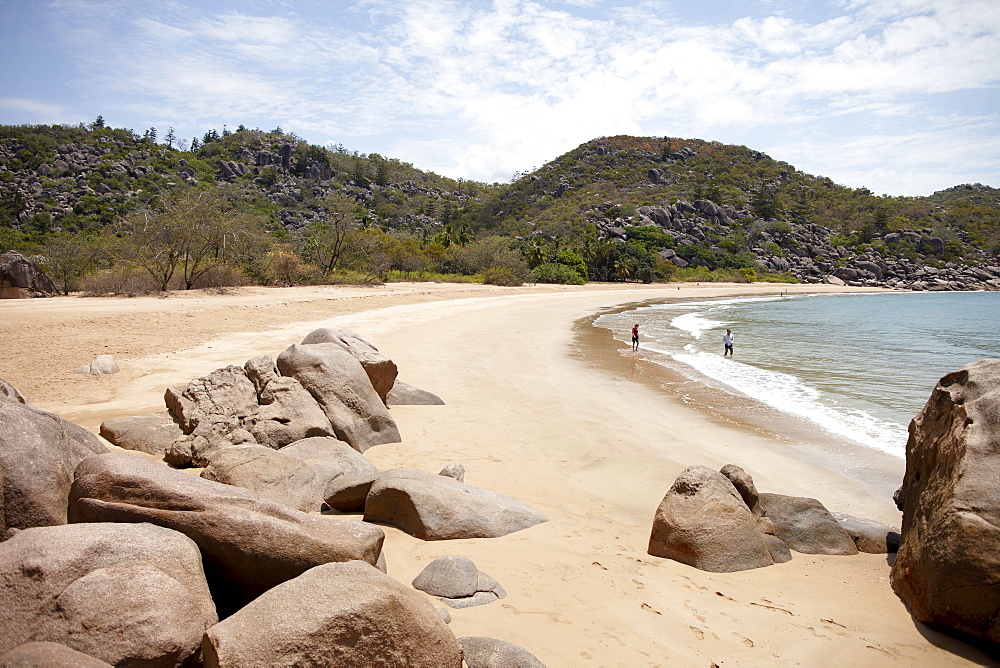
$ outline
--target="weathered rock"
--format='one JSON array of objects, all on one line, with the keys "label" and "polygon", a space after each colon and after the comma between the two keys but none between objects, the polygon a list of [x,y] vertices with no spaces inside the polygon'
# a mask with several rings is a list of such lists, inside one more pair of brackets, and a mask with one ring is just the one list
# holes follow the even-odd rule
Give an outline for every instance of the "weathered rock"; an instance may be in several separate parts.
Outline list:
[{"label": "weathered rock", "polygon": [[281,448],[279,453],[298,458],[319,467],[325,468],[332,473],[339,471],[339,474],[331,475],[331,479],[340,476],[375,475],[378,471],[365,456],[352,448],[349,444],[332,437],[315,437],[300,440]]},{"label": "weathered rock", "polygon": [[319,510],[323,502],[327,486],[332,479],[341,473],[339,469],[335,472],[323,470],[300,459],[260,445],[242,445],[222,449],[213,454],[207,466],[200,474],[202,478],[251,490],[260,496],[306,512]]},{"label": "weathered rock", "polygon": [[505,668],[545,668],[545,665],[532,654],[523,648],[508,642],[494,638],[477,636],[464,636],[457,639],[462,648],[466,665],[470,668],[495,668],[501,666]]},{"label": "weathered rock", "polygon": [[885,554],[898,550],[900,533],[894,528],[882,523],[841,513],[832,513],[835,518],[851,537],[860,552],[878,554]]},{"label": "weathered rock", "polygon": [[430,392],[415,387],[398,380],[396,380],[386,398],[386,403],[388,406],[401,405],[444,405],[445,402],[438,396]]},{"label": "weathered rock", "polygon": [[369,491],[365,505],[364,520],[392,525],[417,538],[432,540],[502,536],[547,521],[543,515],[516,500],[498,493],[470,486],[448,477],[414,469],[400,468],[380,473]]},{"label": "weathered rock", "polygon": [[259,396],[260,405],[253,415],[244,420],[244,425],[253,435],[258,443],[277,449],[305,438],[329,436],[335,435],[335,430],[321,407],[307,390],[294,378],[278,377],[270,381],[261,390]]},{"label": "weathered rock", "polygon": [[232,420],[234,425],[238,425],[240,420],[256,412],[258,406],[256,389],[243,368],[236,366],[230,366],[214,371],[206,376],[192,380],[185,388],[170,387],[165,394],[165,401],[168,409],[179,422],[186,433],[192,433],[204,422],[217,422],[225,418]]},{"label": "weathered rock", "polygon": [[74,370],[74,373],[89,375],[112,375],[120,372],[120,368],[112,355],[97,355],[93,361]]},{"label": "weathered rock", "polygon": [[265,593],[237,613],[208,630],[203,645],[206,666],[294,665],[337,666],[462,666],[462,652],[455,638],[428,600],[367,564],[352,561],[318,566]]},{"label": "weathered rock", "polygon": [[450,477],[460,482],[464,482],[465,470],[464,466],[460,464],[452,464],[444,467],[439,473],[439,475]]},{"label": "weathered rock", "polygon": [[8,401],[25,405],[29,407],[34,408],[33,404],[18,390],[4,380],[0,378],[0,402],[4,401]]},{"label": "weathered rock", "polygon": [[191,537],[202,550],[206,573],[216,592],[221,588],[238,604],[254,598],[264,591],[321,563],[357,559],[375,564],[385,535],[381,529],[358,521],[303,513],[279,503],[261,498],[248,490],[207,480],[177,471],[154,461],[125,454],[104,454],[90,457],[79,465],[70,496],[70,519],[75,522],[148,522],[173,529]]},{"label": "weathered rock", "polygon": [[138,451],[162,457],[174,441],[184,435],[183,430],[168,412],[115,418],[104,421],[100,426],[100,435],[111,443],[124,449]]},{"label": "weathered rock", "polygon": [[760,503],[766,514],[774,523],[777,535],[790,549],[802,553],[811,554],[856,555],[858,551],[851,537],[824,506],[818,500],[804,497],[796,497],[777,494],[763,493],[759,495]]},{"label": "weathered rock", "polygon": [[648,549],[648,554],[676,560],[703,570],[715,572],[729,572],[773,565],[773,561],[769,549],[753,515],[732,483],[722,474],[703,466],[693,466],[682,471],[662,500],[655,514]]},{"label": "weathered rock", "polygon": [[492,577],[478,570],[474,563],[467,558],[455,555],[450,555],[436,559],[426,566],[411,583],[413,587],[432,595],[440,597],[441,601],[454,608],[462,608],[485,604],[506,597],[506,592]]},{"label": "weathered rock", "polygon": [[747,506],[756,517],[760,517],[764,514],[759,502],[759,495],[752,478],[745,470],[738,466],[730,464],[723,467],[720,471],[733,485]]},{"label": "weathered rock", "polygon": [[325,494],[325,503],[332,509],[343,512],[361,512],[365,510],[367,497],[374,482],[377,477],[378,473],[356,474],[338,477],[331,481],[327,487]]},{"label": "weathered rock", "polygon": [[177,532],[148,524],[97,523],[35,528],[21,531],[0,546],[0,609],[4,610],[4,624],[0,625],[0,652],[30,641],[54,641],[114,665],[184,666],[197,656],[204,631],[218,621],[202,567],[201,554],[193,541]]},{"label": "weathered rock", "polygon": [[371,446],[401,441],[396,424],[359,363],[352,354],[335,342],[290,346],[278,356],[277,365],[283,375],[296,378],[319,403],[335,431],[336,436],[362,453]]},{"label": "weathered rock", "polygon": [[338,345],[353,355],[361,364],[379,397],[385,402],[390,391],[393,387],[398,372],[396,364],[381,354],[376,347],[353,332],[330,327],[318,329],[310,333],[302,340],[302,344],[333,343]]},{"label": "weathered rock", "polygon": [[906,451],[906,470],[903,481],[903,515],[900,547],[891,574],[892,587],[918,620],[940,629],[970,634],[996,643],[1000,642],[1000,578],[1000,459],[1000,359],[987,359],[969,365],[940,379],[921,413],[911,422]]},{"label": "weathered rock", "polygon": [[11,298],[44,297],[59,294],[53,282],[38,266],[16,251],[8,251],[0,254],[0,299]]},{"label": "weathered rock", "polygon": [[0,665],[4,668],[55,668],[59,667],[72,668],[111,668],[110,664],[78,651],[59,643],[47,642],[30,642],[18,646],[0,655]]},{"label": "weathered rock", "polygon": [[39,410],[9,398],[4,398],[0,403],[0,506],[0,540],[13,528],[23,529],[29,527],[65,524],[67,520],[67,501],[75,469],[79,462],[92,454],[107,452],[107,448],[90,432],[51,413]]},{"label": "weathered rock", "polygon": [[775,535],[771,534],[764,534],[764,539],[770,554],[775,563],[786,563],[792,559],[791,553],[787,545],[779,538]]}]

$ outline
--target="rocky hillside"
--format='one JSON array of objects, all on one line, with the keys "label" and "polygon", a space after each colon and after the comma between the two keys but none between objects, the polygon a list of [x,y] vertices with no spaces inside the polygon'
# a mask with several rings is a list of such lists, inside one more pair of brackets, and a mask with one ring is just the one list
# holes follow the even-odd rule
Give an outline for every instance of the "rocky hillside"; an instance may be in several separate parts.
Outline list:
[{"label": "rocky hillside", "polygon": [[93,124],[89,126],[0,126],[0,245],[10,246],[56,233],[75,233],[111,227],[130,211],[160,195],[188,187],[232,186],[268,219],[275,238],[294,241],[303,228],[324,218],[323,198],[336,190],[349,194],[358,205],[356,217],[362,227],[377,226],[392,234],[465,243],[475,234],[511,236],[532,266],[544,262],[583,262],[591,280],[656,280],[674,274],[688,278],[719,270],[742,273],[748,280],[776,274],[800,281],[882,285],[920,289],[999,289],[1000,281],[1000,190],[976,184],[958,186],[927,197],[890,197],[834,184],[829,178],[812,176],[752,149],[693,139],[616,137],[594,139],[505,185],[448,179],[388,157],[314,146],[292,135],[244,129],[220,135],[213,130],[190,151],[157,142],[153,136]]},{"label": "rocky hillside", "polygon": [[482,223],[496,225],[518,234],[573,237],[592,224],[601,237],[641,243],[677,266],[728,267],[790,273],[800,281],[882,285],[920,289],[1000,289],[1000,190],[976,184],[959,186],[925,197],[887,197],[834,184],[830,179],[801,173],[792,166],[749,148],[702,141],[621,136],[594,140],[523,176],[484,204]]}]

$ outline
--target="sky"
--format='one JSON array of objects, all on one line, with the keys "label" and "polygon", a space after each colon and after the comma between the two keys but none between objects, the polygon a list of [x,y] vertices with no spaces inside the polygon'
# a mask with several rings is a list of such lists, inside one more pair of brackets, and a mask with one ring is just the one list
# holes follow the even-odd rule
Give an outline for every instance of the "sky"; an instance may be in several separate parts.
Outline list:
[{"label": "sky", "polygon": [[1000,0],[631,0],[0,0],[0,124],[89,124],[101,114],[108,125],[143,132],[154,126],[161,142],[170,127],[183,140],[238,126],[291,132],[310,143],[381,154],[448,177],[503,183],[595,138],[620,134],[693,138],[747,146],[839,184],[889,195],[925,195],[954,185],[978,182],[1000,188]]}]

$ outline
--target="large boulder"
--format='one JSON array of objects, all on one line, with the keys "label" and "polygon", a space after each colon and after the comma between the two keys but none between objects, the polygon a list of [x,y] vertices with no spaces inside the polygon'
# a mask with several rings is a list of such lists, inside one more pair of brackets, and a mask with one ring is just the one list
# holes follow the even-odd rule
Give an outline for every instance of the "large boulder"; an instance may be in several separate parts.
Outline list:
[{"label": "large boulder", "polygon": [[207,466],[200,474],[202,478],[251,490],[261,496],[306,512],[320,510],[329,482],[342,472],[321,469],[300,459],[260,445],[242,445],[222,449],[213,454]]},{"label": "large boulder", "polygon": [[473,562],[467,558],[456,555],[449,555],[434,560],[423,569],[412,582],[413,587],[437,597],[448,605],[454,608],[463,608],[486,604],[506,597],[506,592],[491,576],[478,570]]},{"label": "large boulder", "polygon": [[331,343],[338,345],[353,355],[364,369],[373,387],[384,403],[394,385],[398,372],[396,364],[391,360],[383,356],[374,345],[352,332],[331,327],[314,330],[302,340],[302,344]]},{"label": "large boulder", "polygon": [[356,559],[376,564],[385,534],[380,528],[353,520],[309,514],[260,497],[248,490],[203,479],[171,469],[161,463],[127,454],[106,454],[90,457],[79,465],[70,496],[70,519],[74,522],[148,522],[179,531],[194,540],[202,550],[206,573],[219,602],[223,593],[232,605],[239,605],[318,564]]},{"label": "large boulder", "polygon": [[258,405],[256,389],[243,368],[233,365],[214,371],[206,376],[194,379],[184,387],[169,387],[165,393],[165,401],[168,409],[178,421],[186,433],[194,433],[203,422],[207,424],[229,420],[236,424],[241,420],[256,412]]},{"label": "large boulder", "polygon": [[5,622],[0,626],[0,651],[6,651],[31,641],[55,642],[114,665],[182,666],[197,658],[203,633],[218,620],[202,567],[201,554],[193,541],[178,532],[148,524],[127,524],[99,523],[25,529],[0,545],[0,608]]},{"label": "large boulder", "polygon": [[752,478],[745,470],[736,465],[729,464],[720,469],[720,473],[729,479],[747,506],[756,517],[761,517],[764,513],[759,503],[759,494]]},{"label": "large boulder", "polygon": [[755,518],[732,483],[722,474],[703,466],[693,466],[682,471],[664,497],[655,513],[647,552],[652,555],[676,560],[703,570],[715,572],[729,572],[769,566],[774,563],[767,544]]},{"label": "large boulder", "polygon": [[760,503],[767,517],[773,521],[777,536],[792,550],[807,554],[852,555],[858,554],[858,550],[853,539],[826,508],[818,500],[805,497],[796,497],[777,494],[763,493],[759,495]]},{"label": "large boulder", "polygon": [[545,668],[545,665],[526,649],[512,643],[491,637],[475,636],[464,636],[457,639],[463,650],[465,664],[470,668],[494,668],[500,666],[507,668]]},{"label": "large boulder", "polygon": [[318,566],[267,592],[238,612],[206,631],[203,646],[206,666],[301,666],[392,666],[461,667],[462,652],[456,639],[427,599],[366,563],[352,561]]},{"label": "large boulder", "polygon": [[369,490],[365,504],[364,520],[392,525],[415,537],[427,540],[498,537],[548,521],[543,515],[518,501],[507,496],[461,483],[452,478],[410,468],[400,468],[380,473]]},{"label": "large boulder", "polygon": [[126,449],[162,457],[175,440],[183,436],[184,432],[176,420],[166,411],[152,414],[114,418],[101,422],[99,434],[114,445]]},{"label": "large boulder", "polygon": [[[339,471],[342,476],[365,475],[375,475],[378,469],[362,454],[353,449],[349,444],[332,437],[314,437],[300,440],[290,444],[280,449],[279,453],[300,459],[313,465],[327,470],[333,473]],[[332,474],[331,479],[338,476]]]},{"label": "large boulder", "polygon": [[245,368],[248,377],[256,388],[259,407],[243,421],[244,426],[255,438],[258,443],[276,449],[302,439],[312,437],[332,436],[336,433],[323,410],[313,397],[296,379],[279,376],[271,358],[261,357],[248,361]]},{"label": "large boulder", "polygon": [[56,295],[58,291],[53,282],[38,266],[16,251],[8,251],[0,254],[0,299],[7,298],[15,298],[42,297]]},{"label": "large boulder", "polygon": [[107,452],[106,448],[94,434],[51,413],[36,409],[5,394],[0,400],[0,540],[6,535],[9,529],[65,524],[67,520],[67,501],[75,469],[79,462],[92,454]]},{"label": "large boulder", "polygon": [[902,485],[903,512],[900,548],[890,576],[893,588],[917,619],[935,627],[1000,642],[1000,436],[1000,358],[975,362],[940,379],[921,413],[911,422],[906,450],[906,469]]},{"label": "large boulder", "polygon": [[360,452],[379,444],[401,441],[397,427],[380,397],[376,392],[360,363],[352,354],[336,343],[317,343],[304,345],[292,345],[278,356],[277,365],[282,374],[296,378],[319,403],[335,431],[337,438],[348,443]]},{"label": "large boulder", "polygon": [[6,652],[0,653],[0,666],[14,668],[40,668],[55,667],[78,668],[111,668],[111,664],[70,648],[59,643],[45,642],[30,642],[18,646]]}]

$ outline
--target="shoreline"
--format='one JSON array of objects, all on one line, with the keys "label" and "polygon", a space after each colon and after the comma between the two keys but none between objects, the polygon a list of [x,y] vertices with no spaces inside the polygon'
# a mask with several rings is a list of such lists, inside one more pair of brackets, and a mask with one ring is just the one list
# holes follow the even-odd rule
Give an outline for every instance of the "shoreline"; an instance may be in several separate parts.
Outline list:
[{"label": "shoreline", "polygon": [[[550,521],[500,538],[426,542],[384,526],[388,574],[407,586],[431,559],[455,553],[467,557],[501,584],[509,596],[485,606],[450,611],[454,634],[491,636],[521,645],[549,666],[825,665],[953,665],[988,664],[988,657],[967,644],[916,624],[889,586],[887,555],[834,556],[795,554],[791,562],[749,571],[710,573],[646,554],[653,512],[677,475],[687,466],[737,464],[750,472],[760,490],[819,498],[830,510],[875,519],[897,512],[888,499],[874,497],[862,484],[777,449],[773,437],[720,420],[693,406],[670,400],[655,382],[638,382],[576,357],[575,327],[601,310],[653,299],[771,293],[788,285],[602,285],[496,289],[485,286],[399,286],[380,288],[279,289],[128,303],[100,301],[0,305],[0,334],[17,337],[0,356],[0,378],[13,370],[32,387],[27,399],[91,430],[109,417],[162,410],[165,387],[262,354],[274,356],[317,326],[330,325],[358,332],[398,365],[401,380],[439,395],[446,405],[392,407],[404,442],[377,446],[364,453],[379,470],[408,466],[436,472],[448,464],[463,464],[468,484],[511,496],[544,514]],[[106,345],[120,345],[120,375],[87,377],[70,373]],[[605,354],[627,365],[615,346],[604,345]]]},{"label": "shoreline", "polygon": [[[577,357],[585,363],[590,359],[607,370],[656,388],[672,401],[678,402],[704,412],[724,424],[773,440],[775,450],[817,465],[861,484],[876,498],[889,499],[901,483],[905,467],[905,459],[825,432],[804,418],[788,414],[747,396],[692,369],[689,374],[643,355],[630,354],[627,341],[616,338],[612,329],[594,324],[601,315],[629,311],[643,306],[666,302],[685,302],[689,299],[646,300],[601,311],[578,321],[573,338],[578,345]],[[890,518],[872,518],[889,523],[898,522],[898,517],[890,514]]]}]

